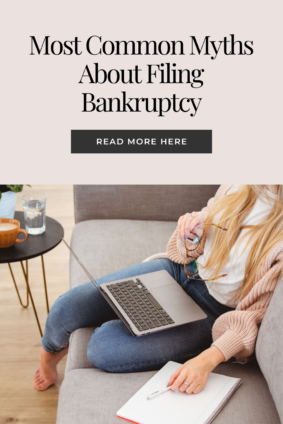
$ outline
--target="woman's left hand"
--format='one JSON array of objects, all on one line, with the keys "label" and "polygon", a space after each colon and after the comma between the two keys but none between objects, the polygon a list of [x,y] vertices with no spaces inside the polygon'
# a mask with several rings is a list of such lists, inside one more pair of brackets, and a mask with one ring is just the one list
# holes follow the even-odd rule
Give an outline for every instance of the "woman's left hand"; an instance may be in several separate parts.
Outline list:
[{"label": "woman's left hand", "polygon": [[[207,382],[210,372],[220,363],[225,359],[221,351],[217,347],[213,346],[206,350],[196,357],[188,361],[177,369],[177,370],[170,378],[169,384],[174,392],[178,387],[181,392],[185,392],[189,394],[197,394],[203,389]],[[188,386],[184,385],[185,382]]]}]

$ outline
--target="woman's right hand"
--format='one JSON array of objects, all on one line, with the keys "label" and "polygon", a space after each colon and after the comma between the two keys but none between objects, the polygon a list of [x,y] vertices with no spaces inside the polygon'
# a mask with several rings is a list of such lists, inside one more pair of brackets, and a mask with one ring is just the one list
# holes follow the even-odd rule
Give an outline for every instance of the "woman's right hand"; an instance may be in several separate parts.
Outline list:
[{"label": "woman's right hand", "polygon": [[188,239],[195,240],[196,236],[197,236],[199,240],[203,233],[204,220],[202,216],[200,216],[192,217],[191,214],[187,213],[186,214],[180,217],[178,221],[178,234],[179,238],[183,241],[187,238]]}]

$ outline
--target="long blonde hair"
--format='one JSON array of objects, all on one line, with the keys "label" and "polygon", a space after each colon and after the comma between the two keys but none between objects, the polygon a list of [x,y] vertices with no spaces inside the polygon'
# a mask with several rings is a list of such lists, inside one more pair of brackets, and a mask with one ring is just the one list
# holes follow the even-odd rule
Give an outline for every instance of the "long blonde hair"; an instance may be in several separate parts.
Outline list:
[{"label": "long blonde hair", "polygon": [[[228,229],[227,231],[215,230],[212,242],[211,252],[204,267],[214,271],[214,276],[219,275],[233,246],[237,241],[242,230],[247,229],[243,237],[248,238],[245,249],[249,248],[249,252],[246,264],[243,283],[236,296],[235,299],[242,299],[250,291],[260,264],[269,252],[278,242],[283,240],[283,185],[278,185],[278,194],[275,199],[270,197],[267,190],[263,186],[257,185],[245,185],[216,202],[213,206],[206,221],[208,223],[213,222],[213,218],[216,214],[220,214],[219,225]],[[263,221],[256,225],[243,225],[244,221],[251,211],[256,201],[260,197],[274,203],[269,214]],[[283,266],[276,277],[280,278],[283,274]],[[207,225],[206,230],[205,231],[209,230]]]}]

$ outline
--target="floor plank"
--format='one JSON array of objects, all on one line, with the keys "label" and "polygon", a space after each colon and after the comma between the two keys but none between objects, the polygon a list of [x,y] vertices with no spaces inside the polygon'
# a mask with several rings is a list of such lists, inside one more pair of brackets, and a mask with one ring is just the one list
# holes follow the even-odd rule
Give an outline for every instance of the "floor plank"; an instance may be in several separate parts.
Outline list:
[{"label": "floor plank", "polygon": [[[25,310],[20,306],[9,270],[7,265],[0,264],[0,349],[1,353],[0,370],[0,401],[1,405],[0,412],[0,423],[47,424],[55,424],[59,389],[63,378],[65,363],[65,358],[59,365],[59,380],[54,386],[44,392],[37,392],[33,387],[33,377],[38,364],[38,357],[40,345],[40,337],[31,306]],[[37,186],[32,184],[32,189],[44,192],[47,196],[47,215],[57,219],[64,227],[66,241],[70,242],[72,230],[74,226],[73,201],[73,186]],[[50,306],[52,305],[58,296],[68,290],[69,253],[64,245],[60,245],[44,256]],[[46,310],[40,258],[36,258],[29,261],[30,284],[41,324],[43,329],[46,319]],[[23,299],[25,302],[25,285],[19,264],[13,264],[13,270]],[[17,210],[22,210],[21,201],[21,192],[17,196]],[[25,192],[30,192],[31,188],[25,188]]]}]

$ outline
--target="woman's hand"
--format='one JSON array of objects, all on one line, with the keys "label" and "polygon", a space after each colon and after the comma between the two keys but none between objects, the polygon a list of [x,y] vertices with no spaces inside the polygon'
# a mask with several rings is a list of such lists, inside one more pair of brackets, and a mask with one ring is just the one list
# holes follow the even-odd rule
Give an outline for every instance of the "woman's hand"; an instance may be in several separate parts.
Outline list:
[{"label": "woman's hand", "polygon": [[[221,351],[217,347],[213,346],[212,347],[203,352],[196,357],[188,361],[180,367],[178,369],[170,378],[168,386],[171,386],[171,390],[175,391],[178,387],[181,392],[185,392],[189,394],[197,394],[203,389],[207,382],[210,372],[220,363],[225,359]],[[187,386],[183,384],[183,383],[189,384]]]},{"label": "woman's hand", "polygon": [[179,218],[178,223],[178,234],[179,238],[183,241],[187,238],[193,240],[197,237],[199,238],[202,236],[203,232],[204,221],[202,217],[203,216],[192,217],[191,214],[187,213]]}]

